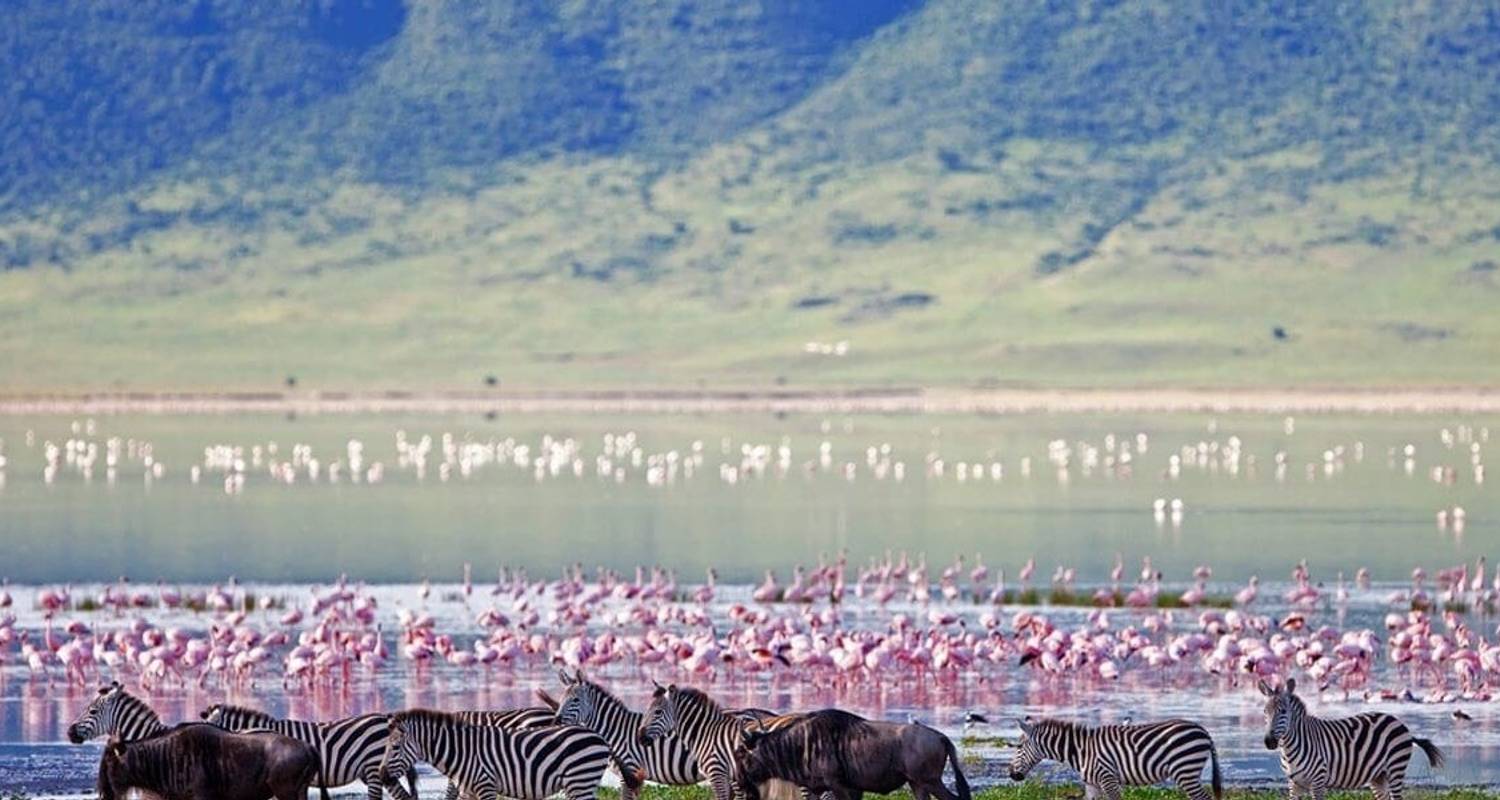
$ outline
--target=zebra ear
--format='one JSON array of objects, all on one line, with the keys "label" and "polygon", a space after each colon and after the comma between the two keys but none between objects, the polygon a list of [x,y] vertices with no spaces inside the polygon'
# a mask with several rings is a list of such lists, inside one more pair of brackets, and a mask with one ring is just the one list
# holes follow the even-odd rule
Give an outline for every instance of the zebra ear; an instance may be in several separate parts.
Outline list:
[{"label": "zebra ear", "polygon": [[1257,686],[1258,690],[1264,695],[1268,697],[1272,696],[1277,692],[1263,679],[1258,681]]},{"label": "zebra ear", "polygon": [[1295,693],[1296,683],[1295,678],[1289,678],[1285,681],[1285,690],[1286,694],[1291,695]]},{"label": "zebra ear", "polygon": [[666,689],[657,681],[653,678],[653,692],[655,696],[659,696],[665,693]]},{"label": "zebra ear", "polygon": [[1029,735],[1031,734],[1034,724],[1032,718],[1029,716],[1024,719],[1017,720],[1017,726],[1024,734]]},{"label": "zebra ear", "polygon": [[560,681],[564,686],[568,686],[572,685],[573,681],[568,674],[567,670],[564,668],[558,668],[557,675]]}]

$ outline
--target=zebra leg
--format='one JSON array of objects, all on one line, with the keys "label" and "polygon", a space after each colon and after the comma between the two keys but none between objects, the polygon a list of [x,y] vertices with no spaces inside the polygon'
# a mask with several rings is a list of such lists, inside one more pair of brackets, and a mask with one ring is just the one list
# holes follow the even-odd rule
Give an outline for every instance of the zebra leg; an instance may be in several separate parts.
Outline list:
[{"label": "zebra leg", "polygon": [[460,790],[458,784],[450,778],[447,784],[445,796],[445,800],[459,800],[460,794]]},{"label": "zebra leg", "polygon": [[1404,792],[1405,772],[1405,767],[1399,767],[1391,770],[1385,777],[1386,791],[1386,798],[1389,800],[1402,800]]},{"label": "zebra leg", "polygon": [[1190,800],[1212,800],[1212,795],[1202,782],[1201,777],[1198,773],[1185,773],[1178,776],[1175,780],[1180,790],[1184,792]]},{"label": "zebra leg", "polygon": [[729,771],[721,764],[717,762],[703,766],[703,771],[709,782],[715,800],[734,800],[736,793]]},{"label": "zebra leg", "polygon": [[1122,790],[1121,785],[1118,779],[1112,776],[1106,776],[1101,782],[1099,789],[1101,796],[1106,800],[1121,800],[1122,796]]}]

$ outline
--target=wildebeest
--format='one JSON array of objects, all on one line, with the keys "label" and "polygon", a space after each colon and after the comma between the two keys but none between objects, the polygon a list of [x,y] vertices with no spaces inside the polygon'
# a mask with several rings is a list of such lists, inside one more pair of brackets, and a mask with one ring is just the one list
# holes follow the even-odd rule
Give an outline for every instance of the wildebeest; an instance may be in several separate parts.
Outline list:
[{"label": "wildebeest", "polygon": [[[971,792],[952,741],[937,731],[920,724],[872,721],[841,710],[830,709],[807,714],[800,720],[779,730],[767,731],[751,726],[744,732],[735,753],[737,778],[748,800],[760,800],[758,785],[773,778],[788,781],[815,793],[830,793],[839,800],[859,800],[865,791],[889,793],[908,783],[916,800],[927,800],[932,794],[943,800],[971,800]],[[945,764],[952,761],[956,791],[950,791],[942,782]]]},{"label": "wildebeest", "polygon": [[[185,724],[153,737],[133,742],[113,741],[107,746],[101,760],[101,799],[125,798],[127,790],[135,788],[151,792],[167,800],[305,800],[319,770],[319,759],[313,747],[273,732],[233,733],[209,724]],[[326,787],[320,787],[322,800],[329,798]]]}]

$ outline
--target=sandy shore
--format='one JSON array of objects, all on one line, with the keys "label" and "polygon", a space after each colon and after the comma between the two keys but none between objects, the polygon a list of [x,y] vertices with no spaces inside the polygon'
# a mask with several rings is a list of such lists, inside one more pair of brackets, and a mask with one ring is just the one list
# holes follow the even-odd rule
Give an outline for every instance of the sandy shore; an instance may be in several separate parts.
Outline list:
[{"label": "sandy shore", "polygon": [[1500,389],[1478,388],[1310,389],[1023,389],[967,390],[900,387],[872,389],[756,389],[734,390],[649,389],[445,391],[268,392],[0,394],[0,414],[286,414],[405,413],[409,414],[626,413],[663,414],[747,413],[997,414],[1044,413],[1235,413],[1500,414]]}]

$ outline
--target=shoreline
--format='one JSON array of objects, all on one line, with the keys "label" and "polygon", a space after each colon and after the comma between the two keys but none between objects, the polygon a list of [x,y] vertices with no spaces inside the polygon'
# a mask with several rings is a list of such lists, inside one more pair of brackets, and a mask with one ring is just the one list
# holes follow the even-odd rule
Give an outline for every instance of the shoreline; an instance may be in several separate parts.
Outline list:
[{"label": "shoreline", "polygon": [[1372,414],[1500,414],[1500,388],[1292,389],[1141,388],[1137,389],[951,389],[914,387],[828,389],[629,389],[434,391],[369,390],[365,391],[124,392],[0,394],[0,415],[79,415],[352,414],[645,414],[838,413],[915,415],[981,414],[1238,413],[1252,414],[1333,413]]}]

